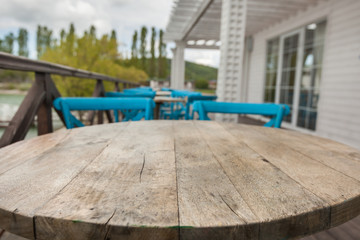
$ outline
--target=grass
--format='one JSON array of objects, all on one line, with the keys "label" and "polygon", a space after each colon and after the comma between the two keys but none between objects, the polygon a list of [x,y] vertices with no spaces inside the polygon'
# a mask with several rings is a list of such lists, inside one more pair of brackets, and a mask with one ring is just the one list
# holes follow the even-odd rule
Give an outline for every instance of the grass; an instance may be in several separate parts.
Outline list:
[{"label": "grass", "polygon": [[215,94],[215,89],[195,89],[195,91],[207,94],[211,94],[215,95],[216,93]]}]

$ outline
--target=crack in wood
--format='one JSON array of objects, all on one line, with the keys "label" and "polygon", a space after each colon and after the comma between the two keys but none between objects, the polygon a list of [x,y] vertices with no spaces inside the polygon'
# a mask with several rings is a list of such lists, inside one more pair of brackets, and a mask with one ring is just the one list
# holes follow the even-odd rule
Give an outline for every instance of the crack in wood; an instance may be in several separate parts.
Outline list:
[{"label": "crack in wood", "polygon": [[219,195],[222,200],[233,213],[242,220],[244,220],[246,224],[246,221],[242,218],[240,218],[242,217],[238,215],[234,210],[225,200],[221,194],[219,194]]},{"label": "crack in wood", "polygon": [[144,152],[143,158],[143,162],[142,167],[140,173],[140,178],[139,176],[140,180],[140,184],[141,183],[143,170],[144,169],[145,161],[145,154]]},{"label": "crack in wood", "polygon": [[104,240],[108,240],[111,238],[108,238],[109,233],[111,228],[112,227],[108,226],[108,224],[115,214],[116,213],[116,209],[115,209],[110,217],[104,225],[105,225],[105,228],[107,228],[106,233],[104,237]]}]

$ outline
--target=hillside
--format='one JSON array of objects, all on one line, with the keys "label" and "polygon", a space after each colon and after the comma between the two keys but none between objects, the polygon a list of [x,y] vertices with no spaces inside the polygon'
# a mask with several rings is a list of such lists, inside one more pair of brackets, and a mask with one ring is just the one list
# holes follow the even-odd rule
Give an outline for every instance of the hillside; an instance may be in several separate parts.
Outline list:
[{"label": "hillside", "polygon": [[[191,62],[186,61],[185,64],[185,80],[188,81],[193,81],[197,79],[199,79],[212,80],[217,79],[217,68],[212,67],[198,64]],[[170,74],[171,65],[171,61],[169,58],[168,60],[168,73]]]}]

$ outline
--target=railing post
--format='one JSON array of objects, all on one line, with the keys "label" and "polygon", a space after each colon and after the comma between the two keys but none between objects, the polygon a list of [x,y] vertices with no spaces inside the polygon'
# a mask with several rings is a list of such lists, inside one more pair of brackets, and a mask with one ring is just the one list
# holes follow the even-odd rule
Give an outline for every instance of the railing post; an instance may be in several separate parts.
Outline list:
[{"label": "railing post", "polygon": [[18,110],[10,122],[4,133],[0,140],[0,147],[2,147],[24,139],[29,129],[40,106],[46,97],[46,93],[43,86],[44,84],[41,79],[37,78],[25,97],[20,106]]},{"label": "railing post", "polygon": [[113,89],[117,92],[121,91],[120,90],[119,86],[119,82],[115,82],[115,89]]},{"label": "railing post", "polygon": [[[95,89],[92,96],[95,97],[104,97],[105,95],[105,91],[102,80],[100,80],[98,79],[96,84]],[[98,124],[103,124],[103,111],[98,111]],[[106,110],[105,112],[109,122],[112,123],[113,121],[112,116],[109,110]],[[94,120],[95,112],[91,112],[88,119],[91,125],[93,124]]]},{"label": "railing post", "polygon": [[52,115],[52,99],[50,85],[50,75],[51,74],[35,72],[35,77],[36,81],[40,82],[42,88],[44,92],[45,90],[45,97],[37,112],[38,136],[39,135],[41,135],[53,132]]}]

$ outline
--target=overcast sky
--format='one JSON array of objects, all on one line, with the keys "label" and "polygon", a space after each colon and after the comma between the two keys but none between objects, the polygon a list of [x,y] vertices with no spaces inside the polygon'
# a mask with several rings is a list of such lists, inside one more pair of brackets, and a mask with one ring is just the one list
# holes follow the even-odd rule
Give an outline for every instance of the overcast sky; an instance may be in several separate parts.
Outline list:
[{"label": "overcast sky", "polygon": [[[17,35],[19,27],[26,28],[29,32],[29,39],[30,57],[35,59],[36,55],[35,49],[36,29],[38,24],[46,26],[54,31],[55,37],[58,37],[59,33],[62,28],[68,30],[70,22],[73,22],[77,33],[81,34],[92,25],[96,27],[98,36],[106,33],[110,33],[112,29],[116,30],[118,41],[122,43],[121,51],[129,51],[133,33],[144,25],[148,27],[154,26],[158,29],[165,29],[168,21],[173,3],[173,0],[0,0],[0,37],[3,38],[7,33],[12,32]],[[218,51],[201,50],[186,50],[185,55],[185,59],[195,62],[213,66],[218,66]],[[171,51],[168,51],[168,56],[171,57]],[[175,45],[169,44],[169,48]]]}]

